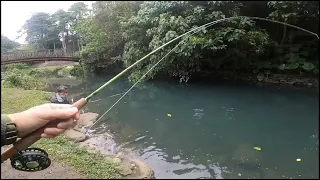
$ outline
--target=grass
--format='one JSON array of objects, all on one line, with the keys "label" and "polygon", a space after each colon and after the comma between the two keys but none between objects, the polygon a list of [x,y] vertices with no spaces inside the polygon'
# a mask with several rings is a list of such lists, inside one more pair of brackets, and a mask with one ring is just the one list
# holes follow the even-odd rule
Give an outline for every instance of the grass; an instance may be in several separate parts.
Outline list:
[{"label": "grass", "polygon": [[[84,175],[88,178],[100,179],[111,178],[120,178],[120,175],[116,171],[116,165],[99,153],[90,153],[84,148],[79,146],[75,143],[66,139],[62,135],[53,139],[42,139],[35,144],[37,146],[47,151],[49,155],[52,159],[57,161],[66,163],[74,167],[80,174]],[[37,105],[43,104],[48,102],[48,95],[46,92],[38,90],[26,90],[15,88],[1,88],[1,113],[12,113],[22,111]]]},{"label": "grass", "polygon": [[32,68],[29,64],[18,63],[16,64],[9,64],[5,72],[2,72],[1,77],[2,75],[2,86],[9,88],[21,88],[27,90],[44,90],[48,85],[47,80],[48,78],[71,77],[83,77],[83,70],[81,66],[77,65],[65,67],[59,66],[52,66],[46,67]]}]

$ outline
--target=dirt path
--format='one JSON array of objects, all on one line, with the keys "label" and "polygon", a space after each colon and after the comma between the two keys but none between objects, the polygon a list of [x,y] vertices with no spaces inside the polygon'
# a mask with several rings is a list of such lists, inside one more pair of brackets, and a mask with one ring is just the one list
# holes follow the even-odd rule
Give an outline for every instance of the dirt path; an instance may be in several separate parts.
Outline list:
[{"label": "dirt path", "polygon": [[[83,176],[76,172],[74,168],[70,166],[60,163],[58,163],[53,160],[51,166],[44,170],[36,172],[29,172],[19,171],[10,166],[10,160],[7,160],[7,161],[1,164],[1,179],[79,179],[85,179],[87,178]],[[1,148],[1,152],[3,152],[4,148]]]}]

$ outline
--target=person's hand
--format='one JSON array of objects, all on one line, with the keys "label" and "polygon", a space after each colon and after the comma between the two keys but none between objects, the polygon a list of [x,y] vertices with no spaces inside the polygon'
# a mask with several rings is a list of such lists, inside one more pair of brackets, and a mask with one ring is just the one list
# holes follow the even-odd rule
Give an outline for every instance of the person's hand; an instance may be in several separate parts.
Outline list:
[{"label": "person's hand", "polygon": [[38,129],[45,126],[46,127],[44,131],[40,136],[46,138],[51,138],[56,136],[62,133],[72,126],[74,120],[78,120],[80,118],[80,114],[78,109],[69,104],[52,104],[48,103],[48,104],[39,105],[22,112],[17,113],[8,115],[11,120],[16,124],[18,132],[18,136],[21,138]]}]

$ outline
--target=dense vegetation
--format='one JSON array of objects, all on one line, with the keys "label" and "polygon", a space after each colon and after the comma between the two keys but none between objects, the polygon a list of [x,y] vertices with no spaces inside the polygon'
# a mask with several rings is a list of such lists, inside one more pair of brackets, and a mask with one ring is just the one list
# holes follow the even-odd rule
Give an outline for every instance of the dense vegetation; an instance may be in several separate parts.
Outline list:
[{"label": "dense vegetation", "polygon": [[6,66],[6,71],[2,73],[2,86],[9,88],[20,88],[26,90],[42,90],[46,88],[48,84],[47,83],[48,78],[71,77],[83,77],[83,69],[78,65],[66,67],[59,67],[52,66],[54,67],[32,68],[29,64],[17,63],[15,64],[10,64]]},{"label": "dense vegetation", "polygon": [[16,42],[11,40],[7,37],[3,35],[1,35],[1,52],[7,52],[14,49],[19,47],[20,46],[19,43]]},{"label": "dense vegetation", "polygon": [[[82,61],[88,70],[97,72],[103,70],[109,71],[114,69],[127,67],[161,45],[190,30],[212,21],[235,16],[251,16],[277,20],[301,27],[318,34],[319,30],[319,3],[315,1],[146,1],[142,2],[128,1],[97,1],[92,4],[92,8],[87,7],[84,3],[74,3],[67,12],[61,10],[51,15],[44,13],[37,13],[28,20],[23,28],[27,36],[26,41],[38,48],[52,48],[62,47],[66,51],[71,48],[79,50],[82,57]],[[207,29],[203,28],[200,32],[189,37],[172,53],[148,75],[147,80],[157,75],[172,76],[182,80],[186,80],[193,77],[207,76],[213,73],[225,71],[253,73],[261,80],[270,74],[289,74],[315,76],[319,74],[318,49],[318,40],[316,36],[294,28],[280,24],[250,19],[245,17],[219,23]],[[166,47],[132,70],[129,79],[136,80],[154,64],[158,61],[178,43],[178,41]]]}]

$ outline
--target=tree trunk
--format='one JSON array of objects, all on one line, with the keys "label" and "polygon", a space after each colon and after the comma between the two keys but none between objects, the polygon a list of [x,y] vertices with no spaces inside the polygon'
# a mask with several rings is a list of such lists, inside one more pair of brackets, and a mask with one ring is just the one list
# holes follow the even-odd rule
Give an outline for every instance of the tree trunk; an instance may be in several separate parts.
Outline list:
[{"label": "tree trunk", "polygon": [[80,43],[79,38],[77,42],[79,43],[77,43],[78,45],[78,51],[82,50],[80,48]]},{"label": "tree trunk", "polygon": [[286,35],[287,27],[285,24],[284,27],[282,39],[280,43],[281,46],[283,43],[284,43]]},{"label": "tree trunk", "polygon": [[61,34],[62,40],[63,52],[65,56],[66,54],[67,48],[66,50],[67,46],[66,48],[66,40],[65,35],[63,31],[60,32],[62,35]]}]

